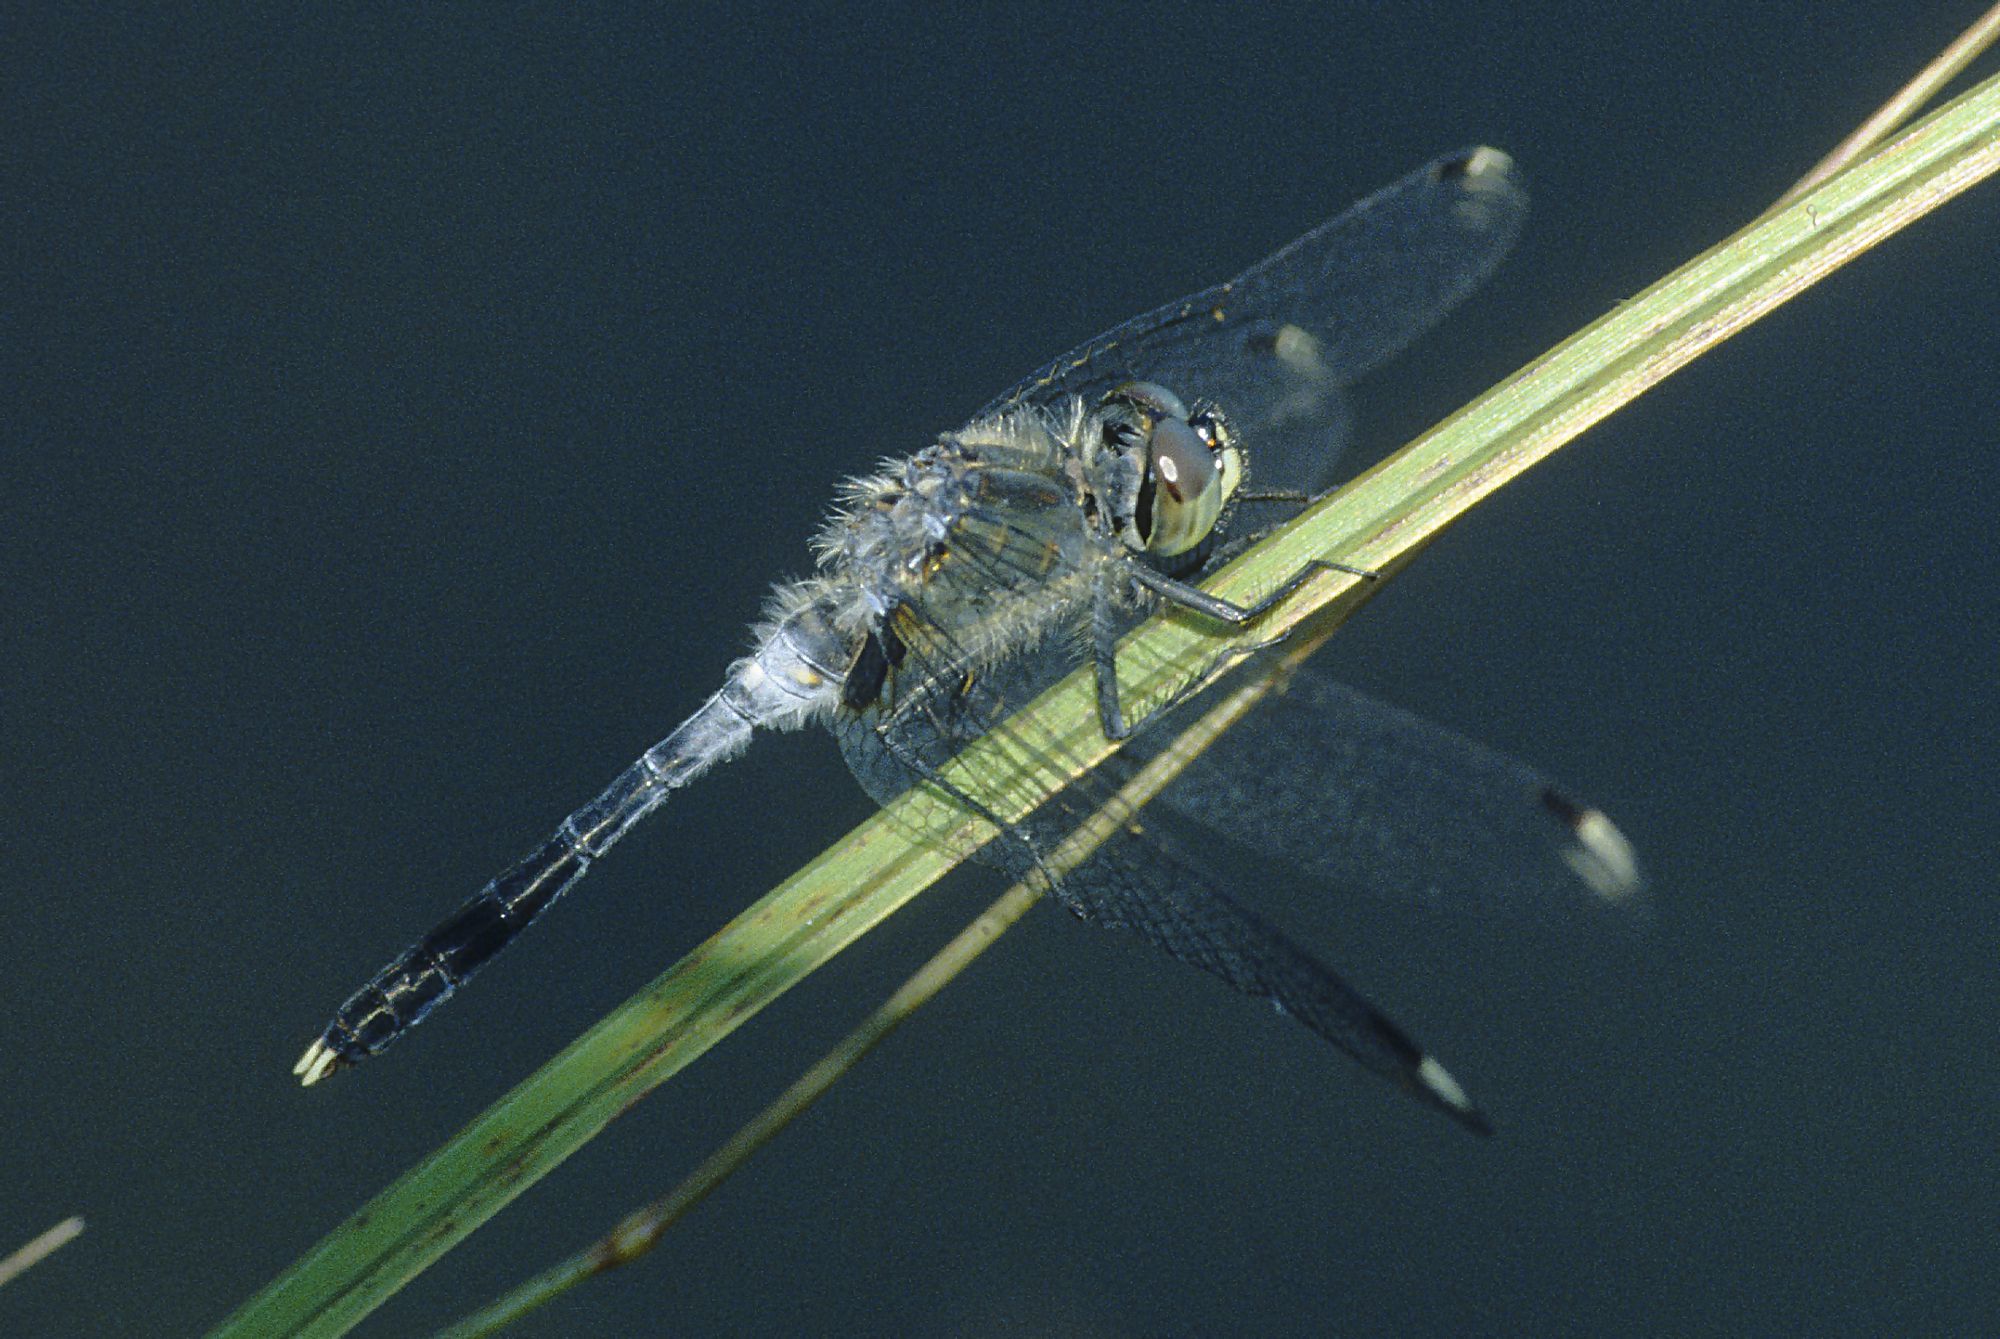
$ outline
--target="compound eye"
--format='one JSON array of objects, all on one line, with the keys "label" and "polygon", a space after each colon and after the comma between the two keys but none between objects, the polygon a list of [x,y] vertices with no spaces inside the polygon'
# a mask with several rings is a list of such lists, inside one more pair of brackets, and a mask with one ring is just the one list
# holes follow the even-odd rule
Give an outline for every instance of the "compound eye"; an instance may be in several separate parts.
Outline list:
[{"label": "compound eye", "polygon": [[1149,520],[1143,536],[1148,552],[1169,557],[1184,553],[1201,543],[1213,529],[1230,489],[1224,486],[1223,459],[1186,419],[1165,417],[1153,426],[1142,510]]}]

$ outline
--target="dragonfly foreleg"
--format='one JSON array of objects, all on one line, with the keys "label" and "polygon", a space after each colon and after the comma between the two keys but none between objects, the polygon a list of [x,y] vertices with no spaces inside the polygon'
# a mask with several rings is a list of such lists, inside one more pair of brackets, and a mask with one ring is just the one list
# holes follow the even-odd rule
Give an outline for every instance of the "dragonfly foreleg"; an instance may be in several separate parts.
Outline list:
[{"label": "dragonfly foreleg", "polygon": [[[1242,606],[1134,561],[1124,569],[1134,584],[1177,606],[1231,626],[1241,626],[1255,621],[1296,591],[1309,579],[1321,571],[1342,573],[1373,581],[1380,576],[1374,571],[1324,559],[1312,559],[1277,588],[1253,604]],[[1123,716],[1117,677],[1116,644],[1123,627],[1116,602],[1101,588],[1092,602],[1092,643],[1100,721],[1107,740],[1121,742],[1156,716],[1179,705],[1208,678],[1216,666],[1201,675],[1192,688],[1182,692],[1138,722],[1127,723]],[[1217,664],[1270,646],[1282,638],[1250,646],[1233,648],[1218,659]]]},{"label": "dragonfly foreleg", "polygon": [[1132,563],[1129,569],[1134,583],[1174,604],[1226,624],[1237,626],[1256,620],[1296,591],[1308,580],[1321,571],[1335,572],[1372,580],[1379,579],[1376,572],[1325,559],[1311,559],[1278,587],[1250,606],[1240,605],[1138,563]]}]

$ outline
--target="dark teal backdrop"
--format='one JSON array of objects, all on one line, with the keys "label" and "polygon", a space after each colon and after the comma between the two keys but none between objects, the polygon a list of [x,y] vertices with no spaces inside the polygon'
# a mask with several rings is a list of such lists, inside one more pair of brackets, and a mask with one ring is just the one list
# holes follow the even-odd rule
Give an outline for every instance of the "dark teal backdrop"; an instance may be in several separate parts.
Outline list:
[{"label": "dark teal backdrop", "polygon": [[[1748,219],[1971,18],[1974,4],[1026,7],[944,19],[922,6],[590,10],[192,8],[135,20],[119,5],[8,24],[0,182],[6,768],[0,935],[0,1244],[81,1211],[90,1234],[0,1297],[4,1334],[185,1334],[209,1325],[565,1041],[867,812],[824,737],[777,739],[676,802],[458,1004],[387,1058],[306,1094],[286,1068],[348,988],[587,797],[714,686],[770,580],[807,564],[806,538],[842,475],[921,444],[1041,359],[1118,318],[1225,274],[1436,152],[1485,140],[1518,157],[1536,200],[1522,248],[1487,292],[1362,397],[1360,460],[1379,454]],[[1658,925],[1637,945],[1521,920],[1473,924],[1269,887],[1252,891],[1429,1040],[1493,1110],[1502,1134],[1480,1143],[1359,1074],[1308,1036],[1143,949],[1039,913],[636,1270],[588,1289],[522,1334],[1270,1335],[1976,1333],[1996,1307],[1995,696],[1999,189],[1957,201],[1588,435],[1449,533],[1329,649],[1346,678],[1546,767],[1622,819],[1656,880]],[[972,878],[928,896],[630,1116],[394,1303],[372,1332],[418,1334],[587,1239],[752,1113],[993,890]]]}]

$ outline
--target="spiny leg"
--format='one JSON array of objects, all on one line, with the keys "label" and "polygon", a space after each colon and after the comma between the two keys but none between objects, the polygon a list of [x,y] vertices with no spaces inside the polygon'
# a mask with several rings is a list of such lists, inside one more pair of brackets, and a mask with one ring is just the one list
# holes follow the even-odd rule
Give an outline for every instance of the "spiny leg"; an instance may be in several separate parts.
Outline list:
[{"label": "spiny leg", "polygon": [[[1278,587],[1251,605],[1240,605],[1155,570],[1137,561],[1127,561],[1111,581],[1128,576],[1136,585],[1177,606],[1231,626],[1241,626],[1260,618],[1321,571],[1335,572],[1375,581],[1380,573],[1324,559],[1312,559]],[[1196,689],[1182,691],[1138,722],[1125,722],[1117,681],[1116,644],[1123,627],[1111,590],[1101,583],[1092,600],[1092,643],[1100,723],[1108,741],[1122,742],[1158,715],[1184,702]],[[1261,650],[1281,639],[1274,639],[1249,648],[1234,648],[1215,663],[1244,651]]]},{"label": "spiny leg", "polygon": [[1128,566],[1135,583],[1176,605],[1233,626],[1239,626],[1259,618],[1296,591],[1308,580],[1321,571],[1336,572],[1370,580],[1380,578],[1377,572],[1325,559],[1311,559],[1276,589],[1249,606],[1240,605],[1135,562]]}]

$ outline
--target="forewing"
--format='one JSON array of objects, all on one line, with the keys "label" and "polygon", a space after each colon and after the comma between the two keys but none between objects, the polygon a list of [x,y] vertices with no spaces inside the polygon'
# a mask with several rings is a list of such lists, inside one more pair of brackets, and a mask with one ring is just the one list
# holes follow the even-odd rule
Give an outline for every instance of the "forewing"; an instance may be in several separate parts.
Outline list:
[{"label": "forewing", "polygon": [[1220,405],[1250,444],[1259,487],[1322,488],[1345,434],[1344,387],[1405,348],[1478,287],[1512,246],[1526,212],[1526,191],[1508,156],[1493,149],[1475,149],[1439,158],[1358,203],[1230,280],[1133,318],[1057,358],[988,403],[981,415],[1021,403],[1077,394],[1092,398],[1126,380],[1145,379]]}]

